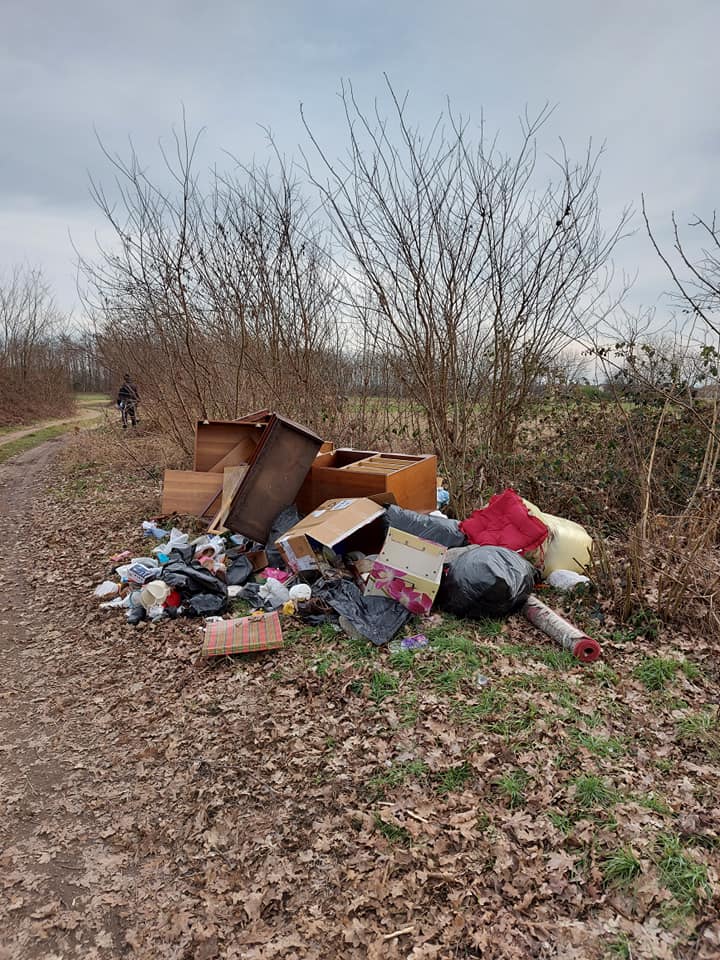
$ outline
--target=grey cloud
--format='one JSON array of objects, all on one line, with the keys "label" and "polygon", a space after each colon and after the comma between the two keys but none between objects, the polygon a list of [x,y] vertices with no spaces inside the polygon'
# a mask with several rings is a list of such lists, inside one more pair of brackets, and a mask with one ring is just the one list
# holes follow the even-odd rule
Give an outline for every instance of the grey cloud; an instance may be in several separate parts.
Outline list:
[{"label": "grey cloud", "polygon": [[[0,55],[0,258],[44,263],[66,307],[75,302],[68,226],[88,244],[101,224],[88,196],[87,171],[107,175],[92,129],[95,125],[110,150],[124,152],[130,135],[143,158],[159,169],[156,144],[179,120],[184,103],[191,128],[206,126],[201,162],[227,164],[223,149],[242,158],[266,155],[262,123],[271,127],[281,149],[294,154],[303,134],[297,110],[300,101],[330,153],[343,151],[344,131],[336,94],[341,76],[350,76],[364,101],[383,94],[382,72],[386,70],[399,90],[411,90],[411,113],[419,123],[432,121],[449,94],[456,108],[479,123],[482,110],[489,130],[501,129],[503,141],[511,147],[523,107],[538,108],[547,100],[558,107],[542,136],[542,150],[553,151],[561,134],[576,154],[590,137],[606,142],[601,190],[607,222],[628,202],[637,206],[643,190],[664,239],[671,209],[706,213],[714,207],[719,135],[716,123],[715,39],[720,25],[720,8],[710,0],[579,3],[566,0],[451,3],[361,0],[356,3],[218,0],[203,5],[189,0],[66,0],[3,0]],[[641,272],[633,300],[654,303],[668,282],[640,231],[618,250],[618,265],[628,273]]]}]

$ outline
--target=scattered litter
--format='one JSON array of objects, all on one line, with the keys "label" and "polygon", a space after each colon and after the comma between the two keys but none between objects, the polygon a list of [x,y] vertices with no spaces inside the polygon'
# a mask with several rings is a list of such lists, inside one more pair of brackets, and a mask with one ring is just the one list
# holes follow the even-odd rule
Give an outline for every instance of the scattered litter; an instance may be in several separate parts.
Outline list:
[{"label": "scattered litter", "polygon": [[423,634],[419,634],[410,637],[406,637],[390,641],[388,648],[392,654],[410,650],[420,649],[427,646],[429,642],[428,638]]},{"label": "scattered litter", "polygon": [[485,508],[474,511],[469,519],[465,520],[460,527],[470,543],[485,546],[504,547],[528,557],[540,549],[548,538],[548,527],[537,517],[532,514],[524,502],[514,490],[509,488],[493,496]]},{"label": "scattered litter", "polygon": [[120,586],[116,582],[109,580],[105,580],[95,588],[94,595],[99,598],[103,598],[115,596],[119,593]]},{"label": "scattered litter", "polygon": [[368,498],[346,498],[327,501],[280,536],[277,542],[284,563],[294,572],[321,571],[325,568],[341,565],[343,554],[359,549],[366,553],[376,552],[384,538],[384,508]]},{"label": "scattered litter", "polygon": [[[336,449],[305,428],[265,410],[234,421],[202,421],[196,425],[194,470],[166,471],[163,503],[169,511],[192,504],[192,513],[207,520],[206,532],[195,538],[178,528],[165,529],[153,520],[142,521],[142,533],[158,540],[149,557],[134,557],[126,550],[113,556],[114,576],[94,588],[102,608],[124,608],[130,625],[182,616],[205,618],[203,657],[282,647],[281,614],[314,625],[326,623],[397,653],[429,646],[427,635],[398,636],[414,615],[426,630],[442,619],[433,609],[469,618],[504,617],[522,609],[528,619],[580,659],[590,661],[601,655],[598,644],[530,595],[542,572],[551,586],[565,590],[590,581],[584,573],[590,558],[592,539],[580,524],[544,513],[509,488],[491,498],[489,504],[461,522],[444,515],[451,498],[433,456]],[[230,600],[241,599],[251,605],[252,617],[225,619]],[[474,677],[475,687],[485,686],[490,680],[478,672]]]},{"label": "scattered litter", "polygon": [[312,593],[311,587],[306,584],[296,584],[289,589],[289,596],[291,600],[298,602],[304,602],[310,600]]},{"label": "scattered litter", "polygon": [[159,605],[162,611],[162,605],[167,599],[171,592],[170,586],[162,580],[154,580],[144,586],[140,592],[140,604],[148,611],[155,606]]},{"label": "scattered litter", "polygon": [[259,596],[273,609],[281,607],[290,600],[290,594],[288,589],[283,583],[271,577],[259,588]]},{"label": "scattered litter", "polygon": [[110,561],[115,564],[119,564],[124,561],[128,560],[133,556],[129,550],[126,550],[121,552],[110,558]]},{"label": "scattered litter", "polygon": [[164,540],[168,535],[168,531],[159,527],[151,521],[142,521],[142,528],[145,534],[154,537],[159,540]]},{"label": "scattered litter", "polygon": [[549,536],[543,547],[543,559],[542,572],[544,577],[549,576],[553,571],[563,569],[583,573],[589,565],[592,548],[592,539],[583,526],[571,520],[544,513],[529,501],[523,500],[530,512],[545,524],[549,531]]},{"label": "scattered litter", "polygon": [[371,641],[375,645],[380,646],[390,641],[411,617],[410,611],[393,600],[383,596],[365,596],[353,582],[343,579],[336,579],[313,585],[313,595],[323,600],[339,615],[345,620],[355,635]]},{"label": "scattered litter", "polygon": [[274,567],[267,567],[263,574],[269,579],[273,579],[282,584],[286,582],[291,576],[291,574],[285,570]]},{"label": "scattered litter", "polygon": [[590,584],[590,579],[586,576],[571,570],[557,569],[552,572],[547,578],[547,583],[554,588],[559,590],[566,591],[572,590],[579,585]]},{"label": "scattered litter", "polygon": [[156,578],[160,572],[159,568],[145,565],[141,562],[136,560],[128,567],[127,571],[126,578],[129,583],[141,585]]},{"label": "scattered litter", "polygon": [[580,661],[588,663],[597,660],[601,654],[600,645],[547,606],[535,596],[531,595],[524,604],[522,612],[530,622],[548,636],[555,640],[562,648],[569,651]]},{"label": "scattered litter", "polygon": [[459,522],[437,513],[426,515],[403,509],[391,504],[386,511],[386,526],[402,531],[447,547],[460,547],[467,544],[467,538],[460,528]]},{"label": "scattered litter", "polygon": [[108,608],[127,607],[127,598],[120,596],[116,596],[113,600],[101,603],[99,608]]}]

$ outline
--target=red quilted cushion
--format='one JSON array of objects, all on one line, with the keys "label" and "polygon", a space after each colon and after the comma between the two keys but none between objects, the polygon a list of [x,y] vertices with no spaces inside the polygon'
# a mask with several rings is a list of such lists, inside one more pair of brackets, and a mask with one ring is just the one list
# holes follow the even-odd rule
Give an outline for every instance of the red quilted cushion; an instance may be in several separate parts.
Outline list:
[{"label": "red quilted cushion", "polygon": [[494,495],[484,509],[475,510],[469,518],[460,524],[460,528],[470,543],[487,546],[500,546],[524,554],[540,547],[548,537],[548,529],[542,521],[531,515],[519,495],[509,487],[501,493]]}]

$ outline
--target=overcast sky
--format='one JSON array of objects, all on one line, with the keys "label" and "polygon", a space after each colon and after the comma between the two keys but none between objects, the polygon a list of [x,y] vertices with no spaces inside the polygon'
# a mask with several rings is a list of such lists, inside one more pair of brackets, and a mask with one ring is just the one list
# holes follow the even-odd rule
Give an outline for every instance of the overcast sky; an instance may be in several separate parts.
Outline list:
[{"label": "overcast sky", "polygon": [[[642,190],[660,234],[674,208],[685,222],[695,213],[709,215],[716,205],[720,135],[716,74],[720,11],[718,0],[386,0],[204,0],[0,0],[0,272],[19,261],[43,268],[63,309],[76,308],[74,255],[68,234],[83,252],[91,252],[102,221],[89,196],[88,174],[110,181],[95,138],[94,127],[110,150],[125,152],[129,137],[152,170],[160,167],[157,144],[181,118],[183,104],[191,128],[206,127],[201,157],[205,164],[229,165],[223,150],[244,159],[268,154],[261,125],[270,126],[282,149],[293,154],[303,139],[299,103],[331,152],[343,151],[344,133],[337,98],[341,78],[349,78],[364,101],[383,93],[383,71],[398,89],[410,92],[411,115],[429,126],[449,95],[455,107],[479,121],[482,110],[489,130],[499,130],[509,147],[526,104],[533,111],[549,101],[557,107],[540,145],[552,152],[560,135],[577,155],[589,137],[608,146],[602,162],[601,204],[608,223],[629,203],[638,208]],[[630,275],[640,271],[632,302],[653,305],[669,284],[641,231],[617,249],[616,264]]]}]

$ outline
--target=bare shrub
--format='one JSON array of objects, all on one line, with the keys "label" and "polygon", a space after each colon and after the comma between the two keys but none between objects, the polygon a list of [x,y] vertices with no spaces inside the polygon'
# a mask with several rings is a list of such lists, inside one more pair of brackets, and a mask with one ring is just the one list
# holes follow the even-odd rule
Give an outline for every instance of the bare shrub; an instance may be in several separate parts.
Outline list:
[{"label": "bare shrub", "polygon": [[98,328],[98,348],[111,371],[132,370],[145,403],[149,401],[163,426],[186,450],[191,439],[190,425],[198,417],[232,418],[267,405],[320,430],[354,424],[355,412],[342,401],[347,395],[347,367],[353,361],[338,314],[338,278],[331,258],[298,185],[280,161],[275,177],[267,169],[243,168],[226,177],[213,172],[202,186],[193,167],[196,143],[185,132],[175,139],[175,157],[164,156],[176,190],[166,191],[148,179],[134,153],[127,162],[112,157],[120,201],[111,200],[99,185],[94,186],[95,199],[114,230],[116,248],[83,265],[88,291],[87,301]]},{"label": "bare shrub", "polygon": [[63,364],[57,354],[55,338],[60,329],[61,317],[53,301],[50,290],[40,271],[17,267],[0,284],[0,425],[29,422],[42,417],[59,416],[70,412],[73,404],[70,383]]},{"label": "bare shrub", "polygon": [[420,409],[427,435],[459,492],[461,510],[467,505],[462,498],[484,456],[511,452],[536,386],[546,378],[551,365],[605,289],[604,267],[624,227],[625,217],[606,235],[599,224],[597,189],[598,154],[589,149],[580,162],[572,162],[562,147],[555,163],[557,177],[537,190],[537,137],[549,115],[547,109],[521,123],[521,145],[513,156],[501,153],[494,139],[473,141],[468,123],[448,111],[426,137],[412,125],[406,105],[388,83],[392,116],[362,110],[350,86],[342,90],[349,142],[348,159],[333,161],[306,125],[321,165],[321,174],[307,161],[307,173],[320,192],[342,250],[350,290],[362,304],[360,316],[368,337],[381,345],[406,398]]}]

